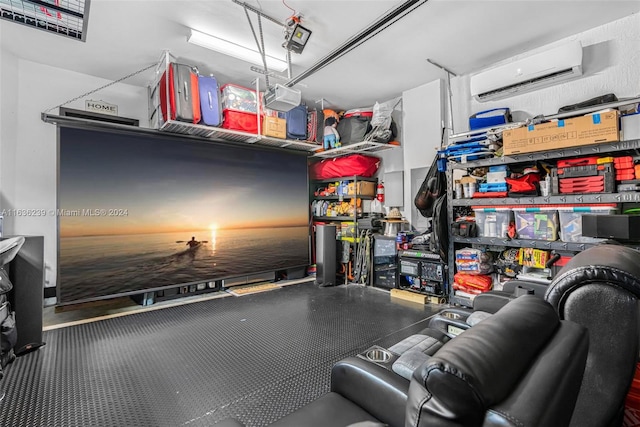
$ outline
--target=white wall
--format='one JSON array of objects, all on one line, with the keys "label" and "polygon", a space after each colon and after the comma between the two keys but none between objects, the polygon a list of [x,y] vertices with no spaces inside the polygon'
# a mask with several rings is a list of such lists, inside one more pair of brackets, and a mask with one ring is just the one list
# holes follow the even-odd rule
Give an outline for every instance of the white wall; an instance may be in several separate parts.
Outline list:
[{"label": "white wall", "polygon": [[[379,181],[383,179],[385,173],[403,171],[403,207],[401,211],[405,219],[411,222],[414,194],[411,187],[411,170],[418,168],[428,168],[433,160],[440,143],[443,114],[443,104],[444,86],[440,79],[403,92],[402,97],[401,118],[393,118],[400,123],[401,134],[397,139],[402,143],[399,148],[379,152],[374,154],[382,159],[382,166],[378,176]],[[386,188],[385,194],[391,189]]]},{"label": "white wall", "polygon": [[410,220],[415,195],[412,191],[411,184],[411,169],[430,167],[436,152],[437,148],[440,147],[444,107],[444,88],[442,80],[437,80],[413,89],[403,92],[403,138],[402,142],[404,171],[404,205],[403,214],[405,218]]},{"label": "white wall", "polygon": [[[0,178],[3,209],[42,209],[48,211],[57,209],[57,126],[41,121],[41,112],[109,83],[105,80],[18,59],[13,67],[4,65],[10,55],[3,50],[2,95],[2,138],[0,142],[1,163]],[[57,219],[55,215],[47,214],[43,216],[15,216],[7,221],[5,234],[43,235],[45,244],[45,274],[46,286],[55,286],[57,271]],[[64,106],[84,110],[84,100],[101,100],[118,105],[120,116],[140,119],[142,125],[147,127],[147,114],[146,89],[120,83]],[[57,108],[50,113],[59,114]]]},{"label": "white wall", "polygon": [[[0,171],[5,171],[12,167],[11,162],[14,156],[17,138],[17,128],[14,124],[17,122],[18,88],[16,83],[18,78],[18,59],[12,54],[0,55],[0,146],[5,147],[6,145],[6,150],[0,148]],[[0,207],[4,208],[6,206],[5,199],[5,191],[2,191],[3,187],[9,189],[13,187],[15,181],[13,176],[5,176],[5,174],[0,174]],[[13,225],[13,218],[9,216],[4,216],[3,223],[4,228],[3,232],[6,236]]]},{"label": "white wall", "polygon": [[[635,14],[624,18],[564,39],[560,41],[526,53],[525,55],[536,53],[571,40],[579,40],[583,47],[583,77],[554,86],[496,101],[480,103],[471,98],[469,92],[469,74],[452,80],[454,100],[454,132],[463,132],[468,130],[468,117],[476,112],[498,107],[509,107],[517,121],[543,114],[550,115],[556,113],[559,107],[579,102],[608,93],[614,93],[620,98],[640,96],[640,14]],[[500,63],[511,62],[516,56]]]}]

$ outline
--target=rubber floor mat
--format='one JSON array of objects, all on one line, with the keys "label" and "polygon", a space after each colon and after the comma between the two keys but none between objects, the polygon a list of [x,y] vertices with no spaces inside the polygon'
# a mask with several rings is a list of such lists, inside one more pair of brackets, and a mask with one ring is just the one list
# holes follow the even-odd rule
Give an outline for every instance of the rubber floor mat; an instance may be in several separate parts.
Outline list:
[{"label": "rubber floor mat", "polygon": [[267,425],[329,391],[331,365],[345,357],[354,355],[375,344],[387,347],[425,327],[428,317],[441,307],[392,303],[388,293],[356,285],[320,288],[311,282],[237,298],[224,298],[177,306],[48,331],[44,333],[45,347],[20,357],[6,369],[6,374],[0,385],[6,395],[0,406],[0,426],[209,426],[228,417],[235,417],[250,427]]}]

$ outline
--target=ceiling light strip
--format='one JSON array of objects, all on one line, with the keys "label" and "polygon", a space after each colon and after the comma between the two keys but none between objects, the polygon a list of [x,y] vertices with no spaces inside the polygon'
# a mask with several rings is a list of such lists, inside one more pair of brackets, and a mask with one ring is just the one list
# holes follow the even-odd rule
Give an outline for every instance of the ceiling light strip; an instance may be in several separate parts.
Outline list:
[{"label": "ceiling light strip", "polygon": [[[257,51],[235,43],[191,29],[187,41],[202,47],[258,65],[263,66],[262,55]],[[266,55],[265,57],[269,68],[281,72],[286,70],[288,66],[286,61]]]},{"label": "ceiling light strip", "polygon": [[404,2],[400,5],[383,16],[366,28],[357,34],[353,36],[340,46],[333,51],[285,84],[289,88],[314,74],[318,71],[336,60],[360,45],[403,17],[427,2],[429,0],[410,0]]}]

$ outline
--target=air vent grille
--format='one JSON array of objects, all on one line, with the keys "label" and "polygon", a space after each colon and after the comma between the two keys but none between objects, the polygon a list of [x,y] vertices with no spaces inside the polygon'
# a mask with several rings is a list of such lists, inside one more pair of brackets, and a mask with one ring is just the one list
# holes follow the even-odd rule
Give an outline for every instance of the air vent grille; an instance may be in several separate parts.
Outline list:
[{"label": "air vent grille", "polygon": [[530,89],[532,85],[538,85],[542,86],[547,84],[561,81],[576,75],[575,69],[569,69],[561,70],[542,77],[531,79],[495,90],[484,93],[478,95],[478,99],[482,101],[496,98],[502,96],[512,95],[523,90]]}]

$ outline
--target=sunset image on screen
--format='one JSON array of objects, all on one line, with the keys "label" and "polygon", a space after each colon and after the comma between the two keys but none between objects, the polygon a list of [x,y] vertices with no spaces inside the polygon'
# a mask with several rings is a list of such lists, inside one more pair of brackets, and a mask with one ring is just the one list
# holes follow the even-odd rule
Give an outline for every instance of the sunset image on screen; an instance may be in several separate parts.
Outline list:
[{"label": "sunset image on screen", "polygon": [[264,271],[308,263],[308,195],[306,157],[286,152],[261,150],[176,139],[165,139],[62,128],[60,140],[59,188],[60,285],[62,299],[78,300],[99,295]]}]

